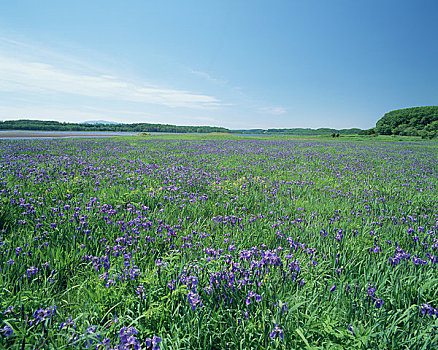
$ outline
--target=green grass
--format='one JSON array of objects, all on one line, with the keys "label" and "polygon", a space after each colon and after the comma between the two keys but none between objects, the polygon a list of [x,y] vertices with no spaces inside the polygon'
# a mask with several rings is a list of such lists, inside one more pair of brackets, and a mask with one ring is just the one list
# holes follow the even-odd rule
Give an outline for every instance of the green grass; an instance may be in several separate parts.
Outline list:
[{"label": "green grass", "polygon": [[[0,190],[2,194],[0,216],[0,347],[13,349],[72,348],[117,346],[127,340],[119,335],[123,327],[134,327],[138,332],[134,337],[145,349],[147,338],[161,337],[160,349],[426,349],[438,347],[438,317],[432,313],[438,308],[437,252],[438,248],[438,161],[437,142],[402,137],[402,143],[391,137],[346,137],[312,140],[281,136],[251,137],[222,134],[203,135],[163,135],[119,137],[108,139],[2,141],[1,145]],[[421,313],[426,303],[430,305],[431,315]],[[54,305],[57,313],[50,315],[46,312]],[[14,334],[5,337],[10,326]],[[70,324],[60,327],[71,318]]]}]

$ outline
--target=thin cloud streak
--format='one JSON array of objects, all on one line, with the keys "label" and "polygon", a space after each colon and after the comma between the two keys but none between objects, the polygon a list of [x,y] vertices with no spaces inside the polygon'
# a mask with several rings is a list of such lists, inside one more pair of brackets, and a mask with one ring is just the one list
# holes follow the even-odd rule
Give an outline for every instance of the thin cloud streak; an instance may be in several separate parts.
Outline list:
[{"label": "thin cloud streak", "polygon": [[282,115],[287,113],[287,111],[285,108],[281,107],[265,107],[260,109],[260,111],[263,113],[265,113],[273,115]]},{"label": "thin cloud streak", "polygon": [[64,93],[90,97],[125,101],[160,105],[173,108],[180,107],[195,109],[216,109],[224,105],[219,100],[212,96],[194,93],[184,90],[160,88],[152,86],[141,86],[110,75],[95,75],[69,72],[47,63],[19,60],[0,56],[0,91],[13,92],[31,92],[43,94]]},{"label": "thin cloud streak", "polygon": [[224,86],[228,84],[228,81],[224,79],[220,79],[218,78],[212,77],[209,73],[201,71],[197,71],[192,69],[189,69],[190,73],[194,75],[202,78],[208,81],[220,86]]}]

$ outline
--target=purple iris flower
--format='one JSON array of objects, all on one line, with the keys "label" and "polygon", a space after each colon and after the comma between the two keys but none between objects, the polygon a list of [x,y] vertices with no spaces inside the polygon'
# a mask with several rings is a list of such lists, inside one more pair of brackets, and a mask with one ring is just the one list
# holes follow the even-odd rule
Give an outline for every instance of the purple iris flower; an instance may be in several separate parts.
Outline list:
[{"label": "purple iris flower", "polygon": [[152,350],[158,350],[160,349],[159,344],[162,340],[163,339],[154,335],[152,339],[151,338],[147,338],[145,344],[148,348],[152,346]]},{"label": "purple iris flower", "polygon": [[278,335],[282,340],[284,339],[283,334],[283,329],[279,328],[278,324],[277,326],[276,324],[275,327],[270,334],[270,338],[273,339],[275,338],[277,334],[278,334]]},{"label": "purple iris flower", "polygon": [[0,329],[0,331],[4,332],[3,333],[3,336],[7,338],[13,335],[13,333],[14,333],[12,328],[8,325],[7,325]]}]

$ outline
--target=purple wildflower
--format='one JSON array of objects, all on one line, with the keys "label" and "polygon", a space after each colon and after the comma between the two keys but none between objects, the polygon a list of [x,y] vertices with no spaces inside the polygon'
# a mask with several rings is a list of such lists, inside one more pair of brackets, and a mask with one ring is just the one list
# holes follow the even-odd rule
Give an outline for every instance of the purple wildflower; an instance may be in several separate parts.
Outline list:
[{"label": "purple wildflower", "polygon": [[279,326],[277,325],[275,325],[275,328],[271,331],[270,336],[271,339],[274,339],[276,337],[277,333],[278,335],[282,340],[284,339],[283,334],[283,329],[279,328]]},{"label": "purple wildflower", "polygon": [[13,330],[9,325],[5,325],[4,327],[0,329],[1,332],[3,332],[3,336],[7,338],[13,335],[14,334]]},{"label": "purple wildflower", "polygon": [[152,350],[158,350],[160,349],[159,344],[162,340],[163,339],[154,335],[152,339],[151,338],[147,338],[145,344],[147,348],[152,347]]}]

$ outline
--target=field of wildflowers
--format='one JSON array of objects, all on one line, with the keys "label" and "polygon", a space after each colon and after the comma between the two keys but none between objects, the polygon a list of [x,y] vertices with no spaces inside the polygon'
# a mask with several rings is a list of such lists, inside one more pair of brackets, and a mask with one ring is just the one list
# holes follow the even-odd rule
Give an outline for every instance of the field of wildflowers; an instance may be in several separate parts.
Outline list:
[{"label": "field of wildflowers", "polygon": [[362,142],[287,140],[114,140],[50,140],[0,141],[0,347],[14,349],[77,348],[116,349],[426,349],[438,348],[438,148],[436,143]]}]

